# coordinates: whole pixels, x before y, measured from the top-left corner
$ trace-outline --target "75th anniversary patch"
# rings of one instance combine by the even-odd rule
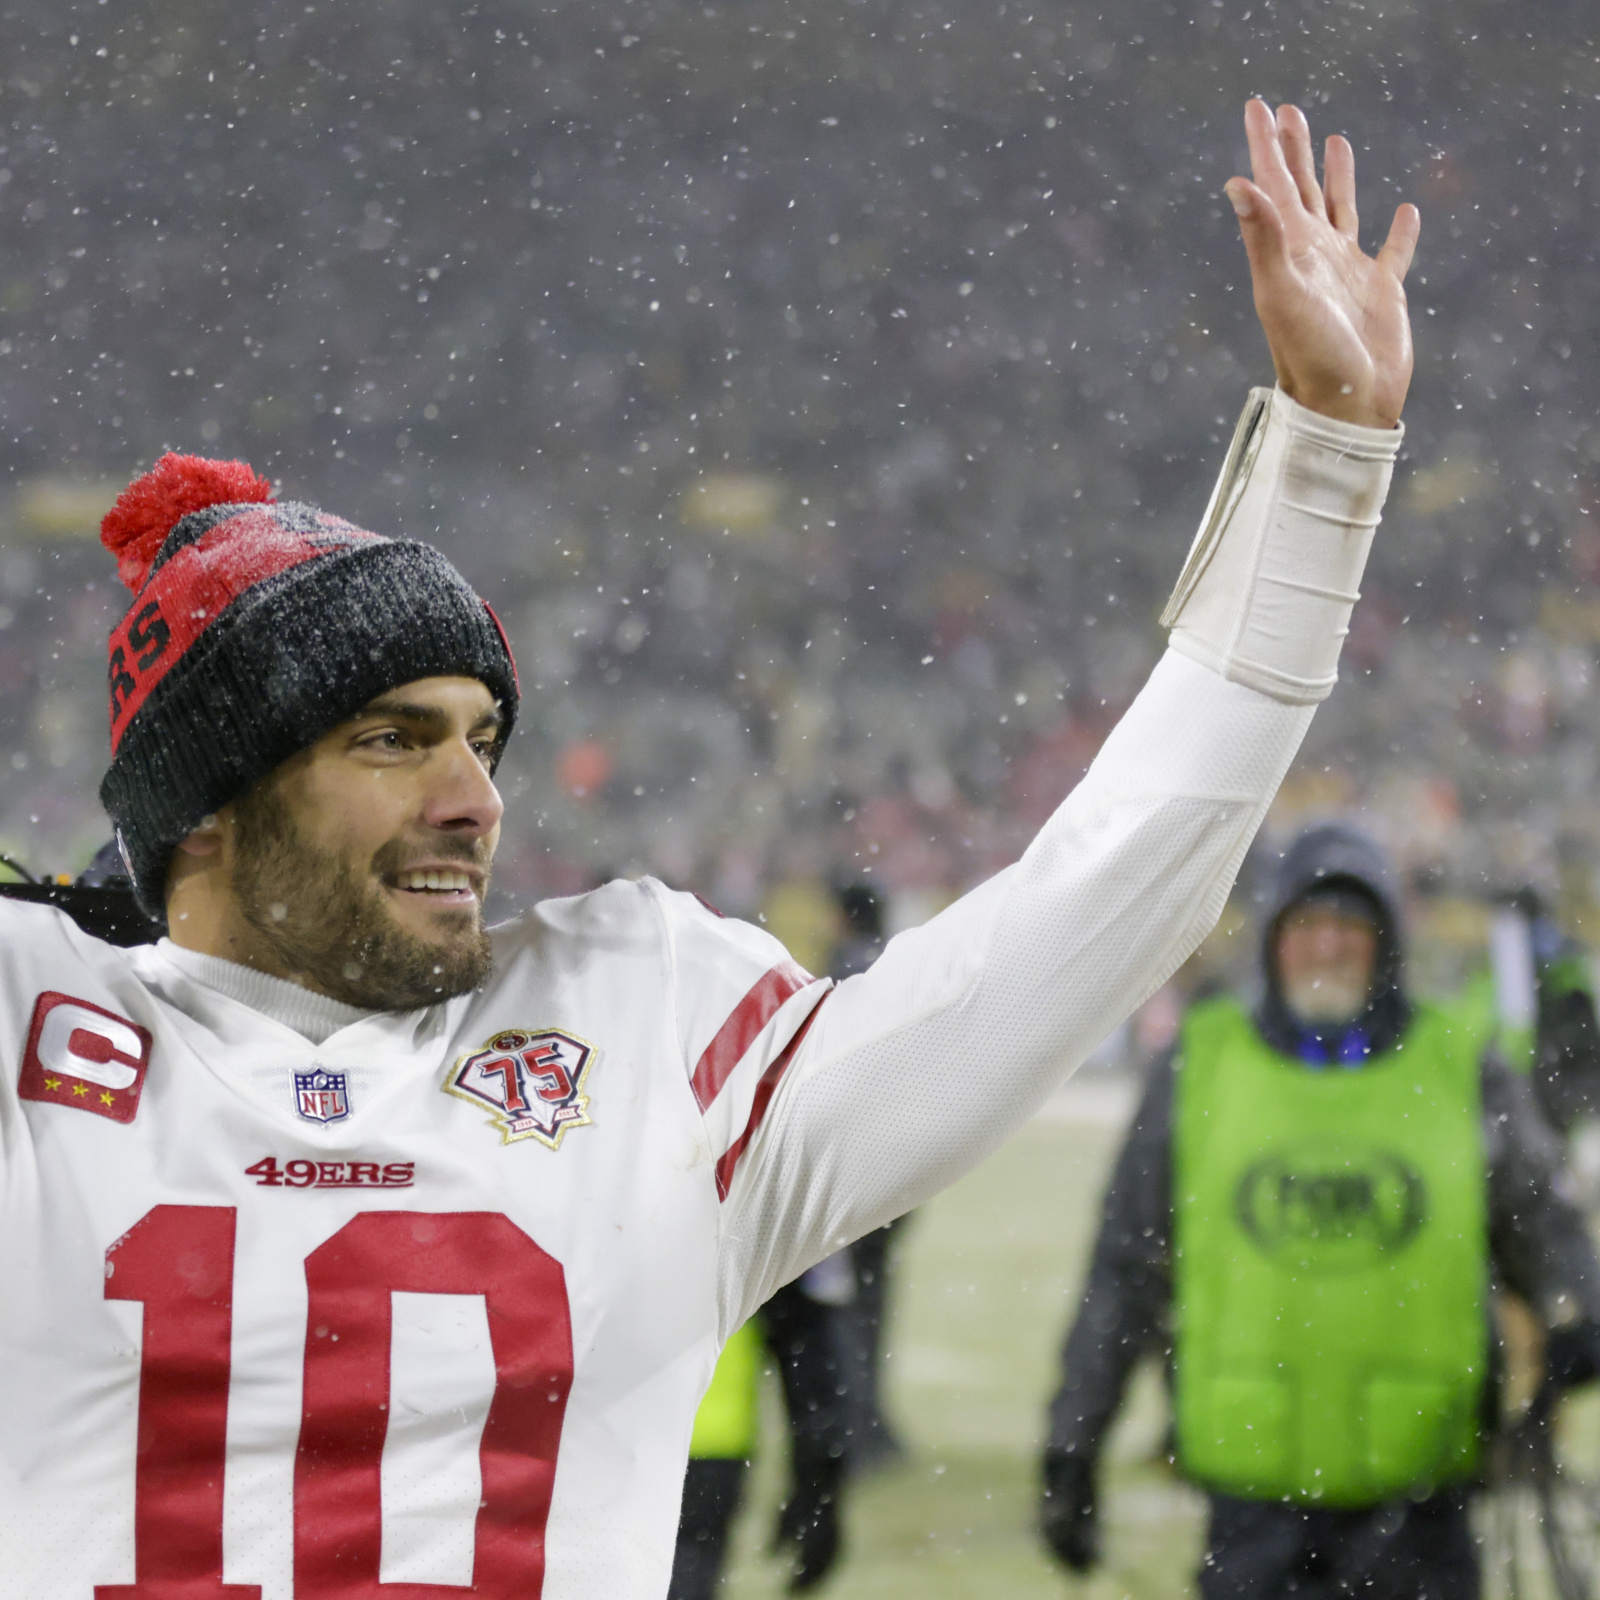
[[[563,1030],[509,1028],[496,1033],[479,1049],[459,1059],[450,1070],[443,1087],[447,1093],[488,1107],[506,1145],[532,1137],[556,1150],[568,1129],[590,1124],[583,1086],[597,1053],[592,1045]]]

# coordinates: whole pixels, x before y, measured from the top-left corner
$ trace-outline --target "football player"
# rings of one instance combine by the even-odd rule
[[[521,708],[512,657],[495,617],[441,554],[272,496],[243,464],[168,457],[120,498],[103,529],[134,599],[109,640],[111,763],[101,791],[138,895],[167,937],[127,949],[88,935],[51,905],[0,905],[0,1595],[9,1600],[364,1600],[470,1592],[497,1600],[654,1600],[666,1591],[691,1422],[722,1342],[783,1282],[947,1184],[1003,1142],[1119,1019],[1163,981],[1209,928],[1318,701],[1326,695],[1395,454],[1412,359],[1402,283],[1419,220],[1404,206],[1375,259],[1358,247],[1351,146],[1331,139],[1321,187],[1305,118],[1254,102],[1246,114],[1254,180],[1230,180],[1278,386],[1253,392],[1170,607],[1171,647],[1088,773],[1020,860],[835,987],[800,970],[774,940],[652,880],[620,881],[487,930],[481,912],[503,811],[493,774]]]

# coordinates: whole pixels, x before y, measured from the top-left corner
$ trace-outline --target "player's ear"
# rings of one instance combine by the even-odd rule
[[[223,840],[223,821],[220,814],[211,814],[203,818],[199,826],[177,844],[177,849],[191,856],[202,857],[215,854],[221,849]]]

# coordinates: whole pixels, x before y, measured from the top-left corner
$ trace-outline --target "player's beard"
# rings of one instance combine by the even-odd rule
[[[244,918],[283,970],[309,978],[333,999],[368,1009],[407,1010],[430,1005],[481,986],[490,973],[493,957],[479,906],[433,913],[447,931],[439,941],[427,941],[399,925],[386,901],[384,885],[420,855],[418,849],[397,838],[388,842],[362,867],[315,844],[301,833],[288,806],[269,781],[235,802],[236,832],[232,888]],[[487,882],[488,859],[482,843],[446,836],[428,841],[428,858],[454,857],[483,871]]]

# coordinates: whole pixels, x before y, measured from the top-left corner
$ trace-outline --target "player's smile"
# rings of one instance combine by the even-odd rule
[[[482,872],[465,870],[458,864],[428,863],[385,877],[385,886],[395,895],[435,908],[474,907],[480,904],[486,883]]]

